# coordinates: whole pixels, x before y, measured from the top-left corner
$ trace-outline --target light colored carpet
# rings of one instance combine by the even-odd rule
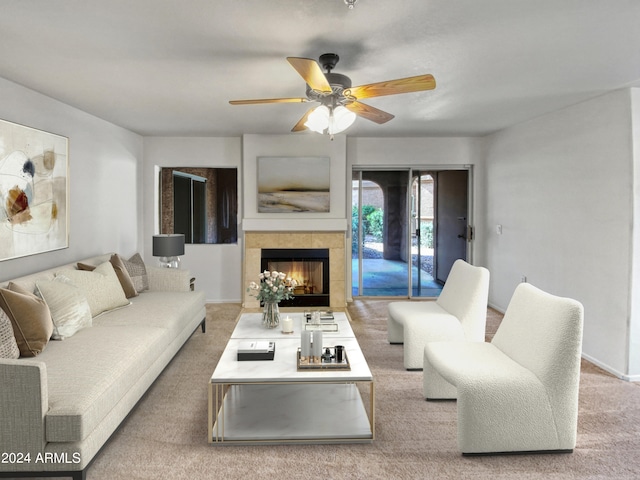
[[[574,453],[558,455],[519,455],[484,457],[461,457],[456,444],[456,402],[426,402],[422,396],[422,372],[403,370],[402,346],[388,344],[386,338],[386,306],[390,300],[364,300],[355,302],[349,309],[355,331],[376,380],[376,441],[368,445],[232,446],[217,447],[207,444],[207,383],[234,325],[241,306],[229,304],[208,305],[207,333],[197,330],[100,454],[88,472],[88,479],[246,479],[269,478],[298,479],[572,479],[635,479],[640,477],[640,389],[638,385],[619,380],[584,361],[581,380],[578,443]],[[495,331],[502,317],[496,312],[489,311],[488,339]]]

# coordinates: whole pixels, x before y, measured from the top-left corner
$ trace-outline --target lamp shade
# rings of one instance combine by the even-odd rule
[[[312,111],[307,118],[305,125],[308,129],[321,134],[326,132],[331,135],[342,132],[351,126],[354,122],[357,115],[341,105],[329,108],[323,104]]]
[[[339,133],[345,130],[353,124],[356,118],[356,114],[352,112],[343,106],[338,106],[333,109],[328,126],[329,130],[328,134],[334,134]]]
[[[153,256],[164,257],[172,257],[184,255],[185,238],[184,234],[161,234],[153,236],[153,250],[152,252]]]
[[[306,121],[305,126],[314,132],[322,134],[329,124],[330,111],[327,106],[321,105],[311,112]]]

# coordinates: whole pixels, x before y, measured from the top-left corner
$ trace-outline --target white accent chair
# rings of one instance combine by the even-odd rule
[[[485,335],[489,280],[489,271],[485,268],[471,265],[463,260],[455,261],[440,295],[436,301],[413,301],[393,302],[388,305],[388,343],[404,343],[404,367],[409,370],[419,370],[423,368],[424,347],[428,341],[464,341],[485,342]]]
[[[424,348],[424,395],[428,400],[442,398],[440,382],[447,382],[457,390],[457,427],[458,447],[463,454],[477,454],[548,451],[571,452],[575,446],[577,433],[578,400],[583,324],[583,306],[576,300],[554,296],[523,282],[516,289],[501,323],[491,343],[440,342],[430,343]]]

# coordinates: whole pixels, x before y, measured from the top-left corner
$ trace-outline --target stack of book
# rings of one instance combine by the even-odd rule
[[[238,346],[237,357],[238,361],[269,360],[273,360],[275,353],[275,341],[263,341],[249,340],[241,342]]]

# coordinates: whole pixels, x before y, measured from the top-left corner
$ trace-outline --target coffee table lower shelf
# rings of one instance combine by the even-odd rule
[[[235,384],[209,383],[209,408],[210,442],[216,445],[246,443],[278,444],[319,443],[371,443],[374,438],[374,382],[362,382],[369,385],[370,405],[368,414],[358,387],[355,383],[297,383]]]

